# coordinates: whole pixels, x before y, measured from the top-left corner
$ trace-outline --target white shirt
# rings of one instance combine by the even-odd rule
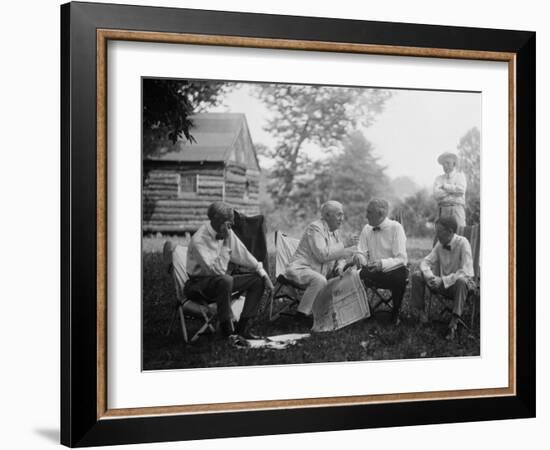
[[[201,226],[193,236],[188,248],[187,259],[187,269],[190,276],[209,276],[226,274],[229,262],[245,267],[253,269],[262,277],[266,276],[266,273],[261,262],[258,262],[231,229],[224,240],[216,240],[216,231],[212,228],[211,224],[208,222]]]
[[[426,278],[434,277],[434,273],[442,278],[444,287],[447,288],[455,284],[456,280],[460,278],[466,279],[474,276],[472,252],[470,244],[467,238],[455,234],[449,244],[451,249],[446,251],[439,241],[429,254],[420,262],[420,269]]]
[[[465,195],[467,183],[464,173],[458,171],[455,169],[448,174],[444,174],[436,177],[433,190],[436,201],[442,206],[465,205]]]
[[[285,272],[296,281],[300,283],[297,269],[309,268],[325,276],[335,267],[343,268],[346,260],[337,258],[344,246],[337,230],[331,232],[325,220],[321,219],[313,222],[308,225],[288,266]]]
[[[406,265],[408,260],[406,250],[406,237],[402,226],[399,222],[385,218],[376,230],[370,225],[366,225],[363,229],[360,235],[358,246],[363,265],[373,261],[381,260],[383,272],[387,272],[402,266]]]

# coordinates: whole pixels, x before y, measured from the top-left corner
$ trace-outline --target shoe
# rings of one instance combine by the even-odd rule
[[[455,327],[449,327],[447,334],[444,338],[448,341],[454,341],[456,337],[457,329],[456,325]]]
[[[401,321],[400,317],[399,312],[395,313],[392,312],[391,319],[392,324],[395,326],[399,326],[401,322]]]
[[[429,321],[429,319],[428,315],[425,311],[421,311],[419,315],[419,321],[422,325],[426,325]]]
[[[238,335],[246,339],[260,339],[260,337],[256,335],[251,332],[251,326],[250,319],[248,318],[241,318],[237,325],[236,330],[235,330]]]
[[[220,329],[222,336],[227,338],[228,337],[235,334],[235,333],[231,319],[227,321],[222,321],[220,324]]]
[[[293,316],[295,320],[304,325],[310,328],[313,326],[313,320],[312,316],[309,316],[299,311],[297,311]]]

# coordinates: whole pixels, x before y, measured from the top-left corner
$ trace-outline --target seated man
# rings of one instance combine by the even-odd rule
[[[360,275],[366,287],[374,286],[391,290],[393,302],[392,321],[397,324],[399,323],[399,312],[404,294],[408,275],[407,268],[406,237],[402,225],[398,222],[387,218],[389,206],[387,201],[382,199],[374,199],[368,202],[366,214],[368,223],[363,229],[359,238],[358,253],[354,258],[354,262],[362,267]]]
[[[233,209],[227,204],[223,202],[215,202],[210,205],[207,213],[210,221],[202,225],[192,237],[188,248],[187,267],[190,278],[185,287],[185,295],[190,296],[199,296],[206,299],[213,299],[217,304],[218,312],[222,333],[226,336],[233,334],[233,328],[230,304],[232,292],[243,291],[247,294],[241,316],[235,331],[242,336],[248,339],[256,338],[250,331],[250,320],[256,316],[260,300],[264,291],[264,286],[270,293],[273,289],[272,282],[260,263],[251,254],[231,229],[234,218]],[[255,270],[257,273],[242,274],[231,276],[227,272],[229,262]]]
[[[342,273],[346,257],[351,257],[354,253],[355,247],[345,248],[337,231],[343,222],[344,214],[342,205],[335,201],[328,201],[321,206],[321,219],[313,222],[308,225],[286,270],[284,276],[290,280],[307,287],[298,307],[298,313],[307,316],[311,316],[313,304],[318,294],[327,284],[327,277],[331,274],[338,275]]]
[[[420,272],[413,274],[411,300],[412,304],[420,310],[420,318],[423,323],[428,319],[424,310],[424,288],[426,284],[434,291],[454,300],[453,313],[446,338],[452,341],[455,337],[458,319],[462,314],[464,303],[468,295],[474,273],[471,247],[467,239],[456,234],[457,224],[455,217],[449,216],[439,218],[436,222],[436,234],[438,242],[432,250],[420,263]]]

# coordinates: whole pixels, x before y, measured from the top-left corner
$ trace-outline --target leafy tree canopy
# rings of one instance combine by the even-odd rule
[[[466,220],[468,224],[480,222],[480,132],[477,127],[473,127],[465,133],[465,134],[460,140],[457,146],[461,170],[465,173],[467,180],[466,203]]]
[[[143,126],[144,148],[150,152],[158,147],[159,142],[168,141],[174,143],[180,138],[184,138],[191,142],[195,141],[190,130],[193,122],[188,117],[194,113],[202,112],[206,107],[219,105],[223,97],[230,89],[230,85],[222,82],[179,80],[144,78],[143,83]]]
[[[259,85],[255,93],[274,114],[266,126],[266,131],[270,132],[277,140],[275,147],[267,151],[267,155],[275,161],[271,176],[278,181],[277,186],[272,185],[272,194],[277,202],[284,202],[286,197],[291,193],[295,183],[295,178],[304,167],[309,166],[311,162],[303,152],[303,144],[308,143],[314,144],[330,152],[341,146],[342,140],[359,125],[369,126],[382,110],[385,102],[391,96],[390,92],[376,89],[271,84]]]
[[[373,146],[360,132],[356,131],[343,139],[341,150],[336,151],[327,159],[320,161],[308,161],[296,174],[295,181],[292,189],[286,198],[287,208],[291,208],[296,218],[305,220],[318,215],[318,211],[321,204],[328,200],[336,200],[344,203],[348,226],[358,231],[365,223],[365,212],[368,201],[374,197],[383,197],[391,201],[392,192],[388,178],[385,174],[385,167],[379,164],[377,157],[373,155]],[[271,183],[278,183],[277,179],[272,179]]]

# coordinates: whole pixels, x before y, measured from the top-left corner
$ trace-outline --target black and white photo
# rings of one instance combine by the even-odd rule
[[[144,370],[295,364],[472,356],[480,356],[480,228],[481,92],[382,87],[270,83],[142,77],[142,341]]]

